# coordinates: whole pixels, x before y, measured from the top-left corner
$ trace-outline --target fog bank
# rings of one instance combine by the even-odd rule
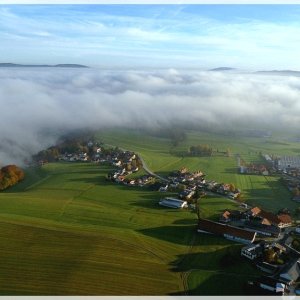
[[[28,156],[54,143],[57,137],[69,130],[85,128],[97,129],[114,127],[145,128],[153,128],[176,123],[180,124],[188,122],[198,125],[230,127],[241,125],[251,128],[253,124],[264,127],[296,129],[300,119],[300,78],[289,76],[271,76],[255,74],[243,74],[220,72],[193,72],[173,70],[159,71],[105,71],[97,69],[62,69],[0,68],[0,101],[1,107],[0,130],[0,164],[20,163]]]

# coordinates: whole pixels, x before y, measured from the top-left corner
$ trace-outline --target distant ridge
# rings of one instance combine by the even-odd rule
[[[27,65],[23,64],[5,63],[0,63],[0,67],[49,67],[56,68],[54,67],[63,68],[89,68],[88,66],[77,64],[66,64],[48,65]]]
[[[235,70],[235,68],[225,67],[219,67],[217,68],[211,69],[208,71],[228,71]]]
[[[290,70],[269,70],[271,71],[265,70],[267,71],[258,71],[254,73],[259,74],[271,74],[276,75],[293,76],[300,76],[300,71]]]

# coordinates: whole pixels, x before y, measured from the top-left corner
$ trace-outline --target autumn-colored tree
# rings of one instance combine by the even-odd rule
[[[132,170],[132,166],[131,163],[127,163],[126,166],[126,171],[131,171]]]
[[[271,263],[275,261],[276,261],[276,251],[275,253],[274,249],[271,248],[267,249],[264,253],[264,257],[266,262]]]
[[[230,182],[229,187],[230,192],[235,192],[236,190],[236,188],[234,184],[232,182],[231,184]]]
[[[9,187],[14,185],[20,181],[23,180],[24,176],[24,171],[15,165],[8,165],[6,166],[1,168],[0,173],[0,190],[3,190]]]

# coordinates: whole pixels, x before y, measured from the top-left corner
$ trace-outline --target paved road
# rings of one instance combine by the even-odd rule
[[[168,181],[166,178],[162,177],[159,175],[150,170],[144,160],[139,153],[136,153],[139,157],[142,163],[143,167],[143,168],[148,174],[153,176],[165,182],[169,182]]]
[[[141,153],[135,152],[133,153],[137,154],[141,161],[143,166],[144,171],[150,175],[155,177],[165,182],[167,182],[169,181],[165,178],[155,173],[149,169],[149,168],[140,154]],[[108,144],[104,144],[110,147],[115,147],[115,145]],[[130,151],[132,150],[127,150],[123,148],[121,148],[119,147],[120,150],[125,151]]]

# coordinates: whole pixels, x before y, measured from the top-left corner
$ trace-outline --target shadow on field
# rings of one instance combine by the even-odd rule
[[[178,296],[187,294],[191,296],[201,295],[204,296],[236,296],[249,295],[246,290],[246,284],[249,279],[254,279],[250,276],[245,276],[241,277],[238,275],[232,275],[220,274],[212,272],[210,273],[204,273],[199,279],[199,283],[197,287],[186,292],[172,293],[169,295],[173,296],[178,295]],[[202,277],[204,274],[204,278]]]
[[[222,171],[221,173],[234,174],[238,174],[239,172],[238,168],[236,167],[232,168],[226,168],[223,173]]]
[[[189,245],[190,243],[191,238],[193,234],[196,230],[196,226],[195,225],[183,226],[176,225],[178,226],[164,226],[144,229],[138,230],[136,231],[150,237],[162,240],[176,244],[185,245]]]
[[[170,263],[171,269],[174,272],[185,272],[189,271],[193,269],[197,269],[209,271],[230,272],[243,274],[251,272],[251,269],[248,268],[248,264],[244,264],[244,260],[240,255],[241,246],[237,244],[234,244],[229,241],[225,239],[220,239],[220,237],[214,237],[211,240],[209,235],[204,236],[200,234],[196,238],[195,243],[200,243],[205,251],[201,252],[189,253],[177,256],[177,259]],[[215,238],[219,238],[217,239],[218,244],[215,244],[216,240]]]
[[[176,220],[172,223],[174,224],[179,225],[195,225],[197,223],[196,216],[195,214],[195,219],[184,219]]]
[[[83,177],[71,179],[68,180],[71,182],[77,182],[82,183],[93,184],[95,185],[100,183],[104,181],[104,178],[102,176],[98,176],[96,177]]]

